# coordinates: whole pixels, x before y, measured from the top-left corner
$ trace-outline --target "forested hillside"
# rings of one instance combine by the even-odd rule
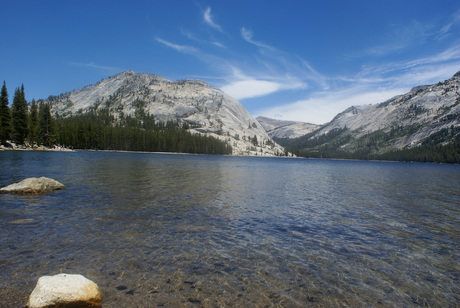
[[[163,122],[154,120],[154,117],[142,111],[136,113],[134,117],[123,117],[117,120],[105,109],[95,110],[85,113],[73,115],[65,118],[60,116],[52,117],[49,103],[42,101],[37,102],[34,100],[28,105],[25,99],[24,86],[16,89],[12,105],[9,108],[7,88],[4,82],[1,92],[0,101],[0,144],[7,145],[9,141],[19,145],[27,143],[31,146],[43,145],[49,147],[59,145],[75,149],[113,150],[134,151],[194,153],[201,154],[232,154],[232,148],[225,142],[211,136],[190,133],[187,129],[191,127],[186,123],[180,125],[174,121]]]
[[[190,80],[170,81],[157,75],[127,71],[103,80],[95,84],[57,96],[51,96],[45,102],[50,104],[51,112],[66,117],[72,117],[96,111],[98,115],[112,115],[116,120],[111,126],[131,126],[132,121],[127,121],[127,117],[143,122],[142,115],[147,114],[154,117],[157,124],[173,121],[178,123],[177,127],[186,128],[191,134],[212,137],[232,146],[232,155],[249,155],[276,156],[284,153],[284,149],[275,143],[256,119],[236,100],[220,90],[215,88],[200,80]],[[133,127],[138,128],[136,123]]]
[[[315,136],[315,132],[296,139],[275,139],[277,143],[285,147],[287,151],[290,151],[300,157],[323,158],[357,159],[366,160],[384,160],[405,161],[426,162],[449,163],[460,163],[460,127],[451,126],[443,129],[438,132],[431,135],[423,140],[420,145],[412,147],[407,147],[384,152],[380,152],[380,149],[400,136],[409,133],[411,129],[416,131],[417,127],[396,127],[389,132],[385,132],[381,130],[371,133],[355,139],[349,128],[335,129],[323,135]],[[348,145],[352,142],[356,144],[355,150],[344,149],[344,145]]]
[[[333,120],[310,134],[294,139],[274,139],[278,143],[299,156],[310,157],[397,160],[427,162],[454,163],[460,163],[460,71],[451,78],[436,84],[413,87],[408,93],[394,97],[380,104],[370,105],[353,106],[338,114]]]
[[[127,117],[118,122],[113,117],[103,110],[98,112],[94,111],[85,114],[62,118],[57,119],[58,143],[78,149],[113,150],[134,151],[163,152],[173,152],[207,154],[232,154],[232,148],[224,142],[213,137],[190,133],[186,124],[182,127],[176,122],[172,121],[165,122],[156,122],[152,115],[144,115],[139,118]]]

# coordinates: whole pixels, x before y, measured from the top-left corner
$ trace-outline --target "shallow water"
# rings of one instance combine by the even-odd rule
[[[66,190],[40,196],[0,195],[0,307],[23,307],[40,276],[61,273],[79,273],[96,282],[103,291],[103,307],[201,307],[281,307],[327,306],[346,307],[394,307],[427,306],[452,307],[460,305],[460,166],[448,165],[270,158],[254,158],[136,153],[80,152],[67,153],[0,152],[0,187],[33,176],[48,176],[68,186]]]

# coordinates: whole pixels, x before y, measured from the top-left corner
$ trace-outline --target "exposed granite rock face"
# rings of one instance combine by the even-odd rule
[[[98,287],[95,283],[81,275],[67,274],[62,273],[54,276],[44,276],[40,277],[35,288],[28,299],[27,308],[72,307],[100,307],[102,303],[102,295]]]
[[[460,126],[460,71],[451,78],[437,84],[414,87],[409,93],[397,96],[379,104],[371,105],[352,106],[340,113],[331,121],[315,132],[315,138],[337,129],[348,128],[351,132],[353,139],[378,131],[387,133],[398,127],[402,132],[389,146],[388,150],[401,149],[408,146],[415,146],[431,135],[445,128]],[[353,147],[352,141],[349,145],[345,145],[342,149],[346,151],[348,147]]]
[[[154,116],[156,120],[165,122],[171,120],[190,125],[190,132],[212,136],[226,142],[233,147],[233,155],[255,155],[272,156],[284,153],[284,149],[274,142],[257,120],[234,98],[200,80],[183,80],[174,82],[153,74],[139,74],[132,71],[127,71],[103,80],[96,84],[72,92],[49,98],[49,102],[53,113],[64,117],[96,110],[104,110],[118,119],[124,116],[133,116],[139,112],[144,112]],[[254,135],[259,143],[253,144]]]
[[[310,133],[322,127],[319,125],[305,122],[293,121],[277,120],[264,117],[257,117],[257,119],[267,132],[271,138],[287,138],[291,139],[300,137]]]
[[[0,193],[6,193],[27,194],[42,194],[51,192],[57,190],[61,190],[67,188],[63,184],[59,182],[49,178],[43,177],[38,178],[28,178],[18,183],[15,183],[5,187],[0,188]]]

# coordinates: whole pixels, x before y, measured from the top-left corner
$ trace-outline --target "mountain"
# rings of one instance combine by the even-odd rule
[[[264,128],[271,138],[297,138],[310,133],[320,128],[320,125],[302,122],[294,121],[277,120],[261,116],[256,118],[258,121]]]
[[[278,143],[304,156],[323,157],[366,158],[386,158],[397,159],[402,156],[406,160],[423,160],[423,155],[427,161],[442,161],[451,162],[457,158],[460,163],[460,88],[460,71],[451,78],[436,84],[415,87],[408,93],[394,97],[382,103],[371,105],[353,106],[340,113],[331,121],[312,133],[296,139],[286,139],[274,138]],[[431,155],[432,159],[427,157]]]
[[[190,128],[189,131],[195,134],[201,134],[215,137],[226,142],[232,146],[234,155],[257,155],[272,156],[284,154],[284,149],[273,141],[258,121],[252,117],[244,107],[232,97],[200,80],[184,80],[173,82],[159,76],[151,74],[139,74],[132,71],[126,71],[97,83],[72,92],[48,98],[53,113],[62,117],[66,117],[87,113],[91,111],[103,111],[119,119],[140,114],[147,114],[154,117],[156,121],[175,121]]]

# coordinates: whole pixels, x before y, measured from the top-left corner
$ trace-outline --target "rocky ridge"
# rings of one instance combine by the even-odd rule
[[[358,138],[373,132],[380,131],[387,133],[395,129],[406,130],[407,133],[402,134],[392,142],[391,146],[397,149],[401,149],[408,146],[414,146],[418,144],[424,139],[444,128],[456,127],[460,125],[460,71],[451,78],[445,81],[432,85],[419,86],[412,88],[410,92],[392,98],[382,103],[373,105],[353,106],[340,113],[330,122],[315,132],[315,136],[323,135],[335,129],[347,128],[353,132],[353,137]]]
[[[259,122],[264,128],[267,132],[271,138],[297,138],[310,133],[320,128],[321,125],[296,121],[277,120],[259,116],[256,118]]]
[[[225,141],[232,146],[234,155],[255,155],[272,156],[284,154],[284,149],[273,141],[258,121],[252,117],[246,109],[232,97],[200,80],[184,80],[173,82],[159,76],[151,74],[138,74],[131,71],[127,71],[101,81],[96,84],[68,93],[48,99],[53,113],[65,117],[94,110],[98,111],[105,109],[116,118],[135,115],[139,110],[154,116],[156,120],[165,122],[170,120],[174,120],[181,124],[187,123],[191,126],[190,132],[209,135]]]
[[[379,104],[370,105],[352,106],[337,115],[333,120],[310,133],[297,138],[281,137],[273,136],[277,142],[299,155],[310,157],[363,158],[383,157],[387,153],[395,153],[395,151],[410,151],[419,157],[407,156],[403,159],[412,159],[433,161],[456,162],[455,153],[459,152],[456,145],[460,139],[460,71],[450,79],[431,85],[416,86],[407,93],[392,98]]]

